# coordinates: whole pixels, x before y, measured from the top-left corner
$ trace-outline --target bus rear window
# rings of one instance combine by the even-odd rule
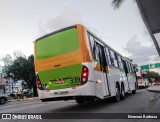
[[[38,40],[36,43],[36,59],[40,59],[39,60],[47,58],[53,57],[64,54],[74,51],[78,50],[79,48],[78,33],[76,28],[72,28],[72,29],[65,30],[58,33],[52,34],[43,38]]]

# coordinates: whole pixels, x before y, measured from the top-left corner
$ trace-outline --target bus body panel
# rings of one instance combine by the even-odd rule
[[[68,88],[55,90],[39,90],[38,88],[39,98],[41,99],[56,98],[63,97],[64,99],[70,96],[71,97],[77,97],[90,96],[94,96],[95,98],[95,84],[92,82],[89,81],[84,85],[72,88]]]
[[[130,90],[133,91],[135,89],[136,85],[135,86],[136,82],[136,75],[133,73],[129,73],[127,74],[129,85]]]
[[[36,44],[35,54],[36,61],[35,59],[36,71],[39,78],[43,89],[46,90],[51,90],[69,88],[81,85],[82,60],[83,58],[82,56],[81,43],[79,39],[80,37],[79,32],[76,27],[71,27],[71,28],[61,31],[58,33],[49,34],[49,35],[39,39],[35,44]]]
[[[125,75],[124,71],[120,71],[119,69],[109,66],[109,75],[108,75],[110,83],[110,87],[112,88],[111,91],[111,96],[115,96],[116,92],[115,94],[115,87],[116,83],[119,83],[120,87],[121,90],[121,84],[123,83],[124,84],[125,92],[128,92],[128,84],[127,77]]]
[[[75,64],[77,65],[73,65],[59,68],[55,68],[50,70],[46,70],[44,71],[38,72],[38,75],[39,77],[44,90],[54,90],[59,89],[70,88],[75,86],[79,86],[81,83],[81,78],[82,64]]]
[[[95,84],[94,88],[95,86],[95,90],[94,93],[95,91],[95,96],[101,99],[105,98],[103,97],[109,95],[108,90],[106,78],[106,73],[102,72],[101,72],[99,68],[96,68],[98,64],[95,64],[94,60],[93,62],[89,63],[83,63],[83,65],[87,66],[89,69],[89,81],[91,81]]]
[[[43,90],[38,89],[39,98],[43,100],[47,99],[56,98],[60,98],[63,100],[67,100],[70,96],[73,100],[77,97],[93,97],[103,99],[105,99],[107,96],[112,97],[116,95],[116,83],[118,83],[121,91],[121,85],[124,84],[125,92],[127,92],[130,90],[135,90],[135,84],[136,80],[134,75],[128,73],[126,78],[126,73],[120,69],[107,65],[104,71],[105,67],[102,68],[97,62],[96,60],[93,60],[92,53],[87,32],[89,31],[82,25],[77,24],[74,28],[68,28],[72,30],[64,30],[59,33],[54,38],[54,35],[50,34],[49,37],[40,38],[40,41],[35,42],[35,64],[36,72],[40,80],[43,87]],[[88,77],[88,81],[82,86],[81,81],[83,65],[87,67],[89,72]],[[102,41],[100,47],[104,47],[105,45]],[[52,37],[55,41],[59,40],[56,43],[52,42]],[[62,43],[65,39],[69,42]],[[70,39],[75,44],[69,43]],[[56,50],[54,50],[54,45],[57,45]],[[49,44],[46,46],[45,41]],[[45,45],[45,49],[43,49],[43,45]],[[76,48],[71,47],[75,45]],[[74,40],[77,41],[78,42],[74,42]],[[38,42],[40,46],[37,45]],[[104,50],[103,48],[102,54]],[[53,49],[52,46],[50,46],[53,45]]]

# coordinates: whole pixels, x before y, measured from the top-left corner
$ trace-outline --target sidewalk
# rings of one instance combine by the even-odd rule
[[[148,91],[155,92],[159,93],[160,91],[160,85],[153,85],[155,86],[151,86],[147,88]]]
[[[39,100],[39,97],[34,97],[28,98],[18,99],[14,99],[11,97],[9,97],[8,99],[8,103],[9,102],[21,101],[34,100]]]

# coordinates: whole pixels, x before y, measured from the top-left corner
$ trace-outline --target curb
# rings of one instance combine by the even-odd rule
[[[39,100],[39,98],[37,97],[33,97],[35,98],[28,98],[20,99],[16,99],[8,100],[8,102],[23,101],[25,101],[30,100],[28,101],[33,100]]]
[[[160,93],[160,91],[156,90],[152,90],[146,89],[150,92]]]
[[[150,92],[160,93],[160,86],[150,86],[152,87],[148,87],[147,90]]]

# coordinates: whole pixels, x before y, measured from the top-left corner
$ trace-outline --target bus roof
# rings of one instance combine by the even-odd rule
[[[74,26],[71,26],[64,28],[61,29],[50,33],[43,36],[37,39],[36,38],[36,42],[42,39],[57,33],[64,31],[69,29],[76,28],[75,24]]]

